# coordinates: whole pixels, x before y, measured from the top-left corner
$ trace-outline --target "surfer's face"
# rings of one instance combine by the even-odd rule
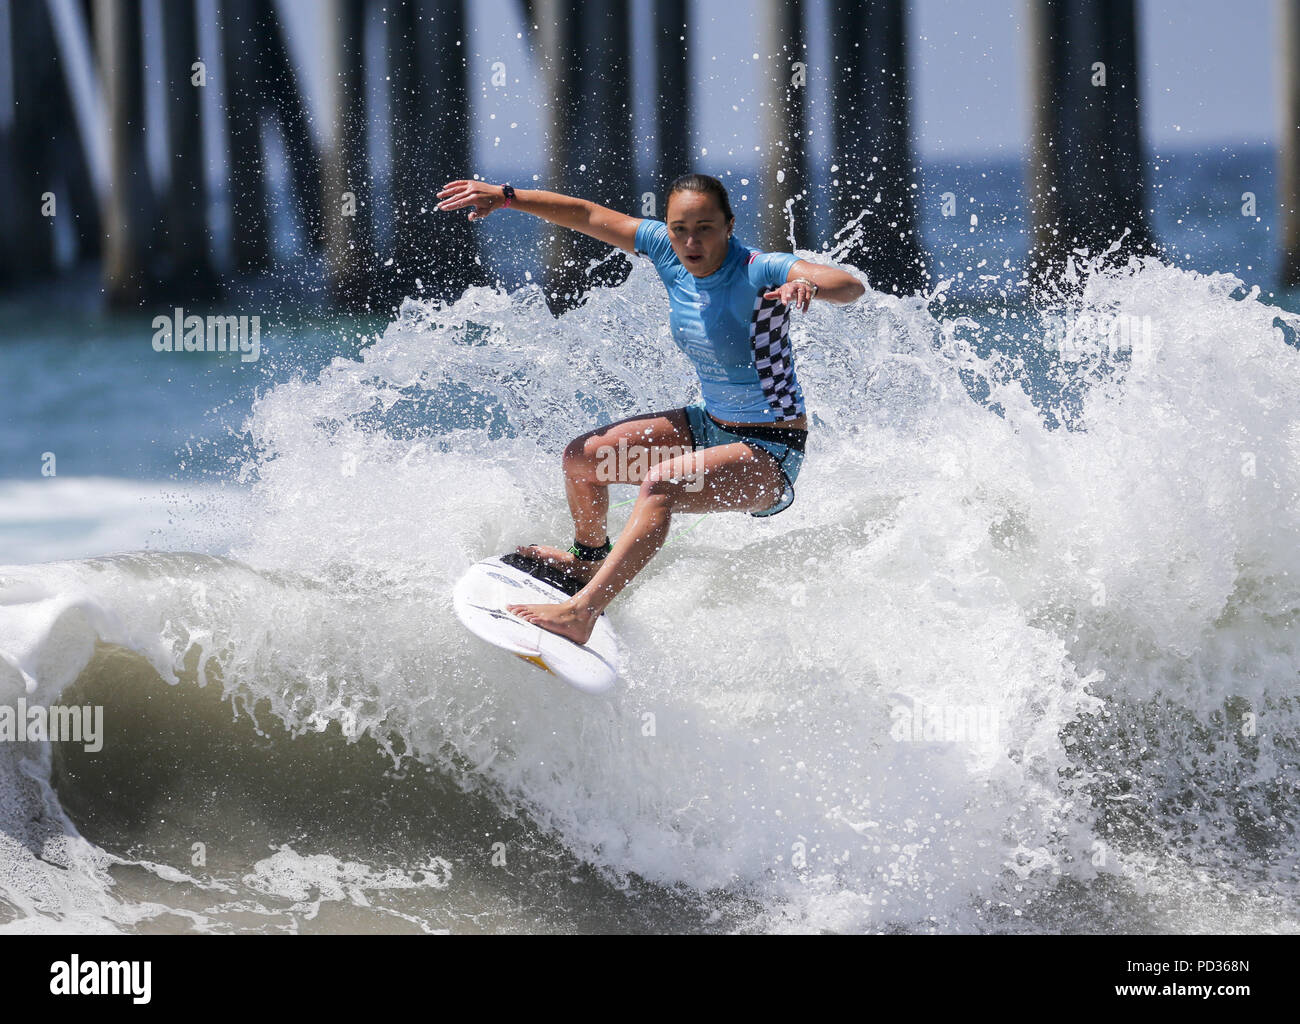
[[[667,223],[671,245],[680,262],[695,276],[702,277],[713,273],[719,269],[725,260],[734,219],[727,221],[715,197],[705,193],[690,191],[677,191],[668,200]]]

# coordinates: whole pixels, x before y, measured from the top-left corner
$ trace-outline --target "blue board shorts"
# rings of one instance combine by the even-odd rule
[[[794,482],[797,478],[804,459],[804,448],[807,431],[795,428],[784,428],[769,424],[754,424],[743,427],[730,427],[720,424],[709,415],[701,400],[684,407],[696,450],[738,442],[742,442],[769,453],[776,459],[785,479],[785,486],[781,498],[769,508],[748,514],[757,517],[772,516],[788,508],[794,499]]]

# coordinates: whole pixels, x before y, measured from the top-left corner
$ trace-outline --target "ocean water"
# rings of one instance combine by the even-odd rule
[[[559,467],[563,444],[598,421],[683,405],[698,393],[688,365],[667,336],[665,295],[649,265],[555,321],[536,287],[471,290],[448,308],[411,300],[379,326],[283,325],[270,333],[264,367],[164,365],[135,321],[52,342],[53,327],[6,343],[29,377],[9,390],[28,405],[5,444],[0,500],[0,703],[103,707],[102,750],[71,742],[0,742],[0,930],[105,932],[670,931],[807,932],[1300,931],[1300,713],[1295,696],[1300,620],[1300,315],[1236,265],[1252,242],[1218,235],[1219,271],[1156,258],[1103,268],[1080,257],[1073,289],[1034,306],[1001,277],[973,296],[954,277],[925,298],[872,293],[850,308],[819,304],[795,322],[796,355],[814,425],[794,505],[779,517],[690,516],[609,613],[632,654],[623,686],[594,700],[468,635],[450,609],[451,583],[476,558],[570,533]],[[611,533],[625,521],[633,487],[614,487]],[[58,454],[58,476],[39,476],[43,451]]]

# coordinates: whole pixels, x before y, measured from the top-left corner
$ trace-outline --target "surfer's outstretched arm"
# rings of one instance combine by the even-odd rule
[[[632,217],[580,198],[542,190],[516,189],[508,207],[532,214],[552,223],[587,234],[611,245],[633,253],[635,235],[640,218]],[[474,180],[457,180],[448,183],[438,194],[438,210],[450,211],[470,206],[476,208],[469,213],[469,220],[481,220],[493,211],[507,206],[505,186]]]

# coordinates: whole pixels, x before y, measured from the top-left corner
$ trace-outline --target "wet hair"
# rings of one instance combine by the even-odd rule
[[[725,222],[731,222],[734,218],[725,187],[719,179],[708,175],[692,173],[677,177],[669,187],[665,200],[665,220],[667,215],[667,206],[672,196],[679,191],[693,191],[714,196],[723,213]]]

